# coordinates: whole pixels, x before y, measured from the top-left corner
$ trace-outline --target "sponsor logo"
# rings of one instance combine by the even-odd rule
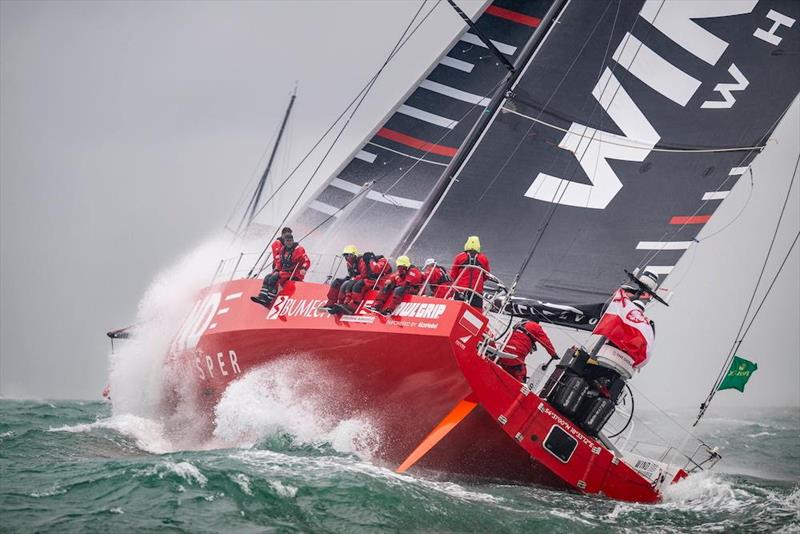
[[[267,319],[273,320],[280,316],[284,306],[288,300],[289,300],[287,296],[278,296],[269,311],[267,317]]]
[[[446,310],[447,306],[444,304],[429,303],[409,302],[405,302],[400,304],[393,315],[412,318],[439,319]]]
[[[637,308],[629,311],[626,316],[627,320],[633,323],[643,323],[647,320],[642,311]]]
[[[306,299],[296,299],[283,295],[276,298],[266,317],[269,320],[274,320],[280,317],[329,317],[328,313],[324,311],[320,311],[319,307],[324,304],[325,300],[315,299],[310,300]]]
[[[340,320],[343,322],[358,323],[370,324],[374,322],[375,318],[374,316],[352,315],[343,315]]]
[[[524,196],[542,201],[590,209],[605,209],[622,189],[622,182],[609,161],[643,162],[662,138],[640,107],[624,88],[611,67],[606,67],[591,93],[610,119],[617,125],[622,135],[608,131],[598,130],[577,122],[571,124],[558,146],[575,154],[586,176],[572,176],[568,179],[539,172]],[[750,84],[746,75],[731,61],[722,79],[716,79],[719,71],[704,71],[700,80],[684,71],[628,32],[622,39],[612,57],[617,64],[677,106],[676,111],[686,107],[701,86],[717,81],[712,90],[719,95],[713,100],[704,100],[699,109],[733,109],[738,96],[745,94]],[[738,16],[752,12],[757,2],[752,0],[739,2],[645,2],[639,14],[674,43],[712,67],[718,65],[729,44],[706,27],[702,19]],[[776,47],[796,21],[792,18],[770,9],[765,21],[742,19],[744,33]],[[584,154],[592,154],[591,158],[577,157]],[[759,41],[752,44],[762,46]]]

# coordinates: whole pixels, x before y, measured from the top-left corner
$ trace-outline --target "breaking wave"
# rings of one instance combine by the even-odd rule
[[[312,368],[309,358],[296,357],[268,364],[253,370],[229,385],[215,410],[215,425],[214,436],[221,442],[240,447],[252,447],[266,438],[287,436],[296,444],[317,447],[328,445],[338,452],[355,454],[366,459],[371,458],[379,443],[378,433],[372,424],[364,418],[334,419],[327,408],[330,399],[318,389],[326,382],[317,369],[314,373],[314,379],[310,382],[308,370]]]

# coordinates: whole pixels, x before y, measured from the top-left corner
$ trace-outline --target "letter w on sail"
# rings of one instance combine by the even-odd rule
[[[572,124],[558,146],[574,153],[592,185],[573,182],[543,173],[538,174],[524,195],[530,198],[565,205],[598,209],[605,209],[623,186],[609,163],[608,159],[642,162],[660,139],[659,135],[610,70],[606,68],[591,93],[623,133],[622,136],[599,130],[577,123]]]

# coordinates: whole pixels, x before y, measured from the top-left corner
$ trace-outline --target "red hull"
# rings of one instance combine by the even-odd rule
[[[367,314],[337,318],[316,310],[324,302],[327,286],[309,283],[289,284],[268,311],[248,299],[259,291],[260,280],[237,280],[207,288],[173,344],[171,363],[183,366],[191,377],[196,397],[193,401],[212,418],[214,407],[230,383],[247,371],[268,363],[297,358],[314,358],[307,368],[309,386],[335,392],[335,401],[328,407],[335,418],[366,417],[381,436],[376,456],[392,468],[397,467],[456,404],[474,391],[480,405],[415,465],[415,467],[462,475],[577,487],[577,478],[566,475],[530,447],[520,446],[497,421],[498,411],[507,408],[509,391],[518,392],[521,385],[492,363],[477,357],[477,344],[487,327],[487,319],[462,302],[412,296],[397,309],[399,316],[388,319]],[[658,494],[624,493],[602,485],[585,487],[587,492],[603,491],[607,495],[626,500],[653,501]],[[610,464],[610,453],[603,448],[602,465]],[[531,431],[542,432],[538,425],[530,426]],[[531,410],[532,403],[526,402],[524,410]],[[626,465],[640,481],[645,480]],[[496,372],[486,372],[488,364]]]

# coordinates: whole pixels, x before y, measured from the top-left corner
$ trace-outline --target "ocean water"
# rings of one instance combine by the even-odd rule
[[[281,393],[243,411],[241,405],[217,412],[218,431],[213,440],[178,447],[168,439],[159,421],[127,414],[113,414],[110,405],[97,402],[0,400],[0,532],[142,531],[237,532],[666,532],[800,532],[800,410],[793,408],[713,412],[704,424],[703,437],[719,446],[724,459],[713,472],[696,475],[670,488],[663,503],[655,505],[630,504],[539,487],[399,475],[370,461],[370,427],[360,420],[330,424],[311,416],[302,423],[280,411]]]

